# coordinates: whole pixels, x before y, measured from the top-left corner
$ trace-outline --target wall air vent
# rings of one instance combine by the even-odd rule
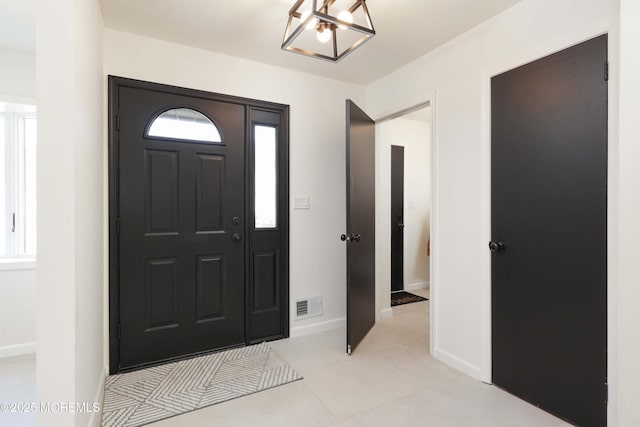
[[[308,315],[308,300],[300,300],[302,301],[297,301],[297,313],[296,317],[303,317]]]
[[[296,300],[296,320],[319,316],[323,315],[322,296],[315,296]]]

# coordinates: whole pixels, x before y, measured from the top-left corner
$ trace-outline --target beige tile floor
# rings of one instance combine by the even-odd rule
[[[36,401],[35,355],[27,355],[23,356],[0,359],[0,402],[19,403],[31,403]],[[32,426],[36,425],[35,413],[12,413],[0,412],[0,426],[23,427]]]
[[[303,380],[156,423],[153,427],[188,426],[250,426],[341,427],[352,426],[430,426],[480,426],[530,427],[537,426],[568,426],[560,420],[498,389],[475,380],[433,359],[429,353],[429,301],[396,307],[392,318],[379,321],[351,356],[345,355],[345,330],[341,329],[302,337],[272,342],[271,346],[304,376]],[[417,292],[428,297],[428,291]]]
[[[272,426],[282,427],[413,426],[490,427],[568,426],[560,420],[498,389],[475,380],[433,359],[429,353],[429,301],[394,307],[394,317],[379,321],[351,356],[344,354],[345,330],[341,329],[271,343],[272,347],[304,376],[303,380],[156,423],[153,427],[190,426],[253,427]],[[33,357],[0,360],[0,401],[33,401],[35,397],[35,362]],[[0,426],[29,426],[35,423],[33,417],[10,417],[0,413]],[[416,292],[428,297],[427,291]]]

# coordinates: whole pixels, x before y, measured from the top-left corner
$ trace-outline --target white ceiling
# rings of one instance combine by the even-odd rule
[[[106,27],[195,47],[346,81],[367,84],[416,59],[514,4],[520,0],[366,0],[377,35],[370,41],[339,63],[330,63],[280,50],[289,9],[296,0],[102,0],[103,14]],[[18,4],[24,0],[12,0]]]
[[[36,0],[0,0],[0,48],[5,49],[33,52],[35,51],[36,23]]]

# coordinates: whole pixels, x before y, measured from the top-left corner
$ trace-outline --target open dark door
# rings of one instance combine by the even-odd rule
[[[403,255],[404,243],[403,233],[404,231],[404,147],[392,145],[391,148],[391,245],[391,292],[402,291],[404,288],[404,259]]]
[[[354,103],[347,99],[346,104],[346,159],[347,191],[347,234],[341,237],[347,244],[347,353],[351,353],[366,335],[375,323],[375,122]]]
[[[580,426],[605,426],[607,416],[607,80],[607,36],[602,36],[498,76],[492,78],[492,252],[492,348],[494,384],[531,403]]]

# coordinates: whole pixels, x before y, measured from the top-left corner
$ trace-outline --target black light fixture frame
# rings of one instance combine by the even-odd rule
[[[336,0],[323,0],[321,5],[318,9],[318,0],[312,0],[312,6],[311,13],[302,22],[302,13],[298,10],[305,0],[297,0],[289,12],[289,17],[281,49],[303,55],[337,63],[373,37],[376,33],[372,23],[371,18],[365,0],[355,0],[352,6],[346,10],[352,14],[361,7],[368,25],[367,27],[343,21],[333,16],[329,15],[328,10],[334,4]],[[293,46],[292,45],[296,38],[303,32],[305,28],[313,19],[318,19],[319,25],[323,25],[331,31],[331,38],[333,45],[333,55],[330,56],[305,49]],[[338,26],[363,34],[356,42],[342,52],[338,52],[337,31]],[[300,24],[293,30],[293,23],[294,19],[301,20]]]

